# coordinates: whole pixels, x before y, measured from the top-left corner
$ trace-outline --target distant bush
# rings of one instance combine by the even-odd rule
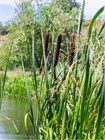
[[[5,86],[4,93],[4,94],[9,95],[16,97],[25,98],[27,97],[26,89],[24,81],[24,78],[20,76],[16,76],[18,77],[14,77],[13,79],[8,79]],[[32,79],[28,79],[28,81],[29,87],[32,92],[33,89],[33,84]]]

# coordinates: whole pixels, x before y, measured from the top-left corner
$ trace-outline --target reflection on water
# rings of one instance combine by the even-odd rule
[[[0,113],[0,140],[10,140],[15,139],[13,140],[17,140],[21,139],[19,140],[27,139],[24,127],[24,118],[25,114],[29,108],[29,106],[26,100],[17,99],[12,97],[6,97],[8,96],[4,97],[3,97]],[[6,119],[4,116],[5,116],[11,119],[16,125],[20,133],[21,134],[16,134],[16,132],[13,125],[11,121]],[[30,130],[31,130],[31,124],[30,125]],[[31,131],[30,132],[30,133],[32,136]]]

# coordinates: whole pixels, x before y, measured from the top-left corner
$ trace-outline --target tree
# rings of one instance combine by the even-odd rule
[[[74,1],[70,0],[51,0],[51,3],[48,5],[42,5],[38,7],[42,10],[40,10],[38,21],[39,19],[39,24],[40,24],[44,27],[42,28],[47,28],[48,30],[52,30],[51,26],[52,27],[53,25],[55,29],[59,32],[64,32],[66,30],[67,32],[67,30],[71,32],[73,28],[73,31],[77,25],[78,19],[78,15],[79,11],[78,13],[79,4]],[[70,7],[72,7],[72,10],[70,10]]]
[[[7,44],[8,46],[8,42],[10,45],[12,41],[12,47],[13,45],[12,50],[14,56],[14,53],[17,59],[11,60],[15,62],[13,63],[18,63],[15,65],[20,65],[20,54],[22,54],[24,58],[25,67],[26,66],[30,66],[31,64],[30,65],[31,59],[30,61],[31,57],[30,59],[31,54],[32,38],[34,27],[34,11],[33,7],[32,2],[31,0],[26,0],[28,1],[20,1],[20,3],[15,3],[17,4],[17,8],[16,11],[17,15],[14,20],[12,24],[10,24],[9,28],[9,32],[10,32],[8,36],[7,37]],[[9,39],[9,42],[8,41]]]
[[[16,11],[17,15],[12,22],[9,27],[9,33],[7,37],[7,46],[11,46],[8,44],[12,44],[13,47],[12,52],[13,56],[15,53],[15,57],[12,57],[12,64],[14,64],[15,63],[18,67],[21,63],[20,62],[20,54],[22,54],[24,58],[24,62],[27,67],[31,66],[31,55],[32,39],[33,35],[35,39],[34,41],[35,43],[35,56],[38,67],[40,65],[40,61],[42,54],[42,44],[41,29],[42,29],[44,34],[48,31],[52,32],[53,27],[55,30],[55,39],[59,32],[65,34],[65,37],[70,33],[74,31],[77,26],[78,12],[78,5],[79,4],[75,5],[75,1],[70,1],[72,0],[67,1],[61,0],[51,0],[51,2],[47,4],[38,3],[40,1],[37,1],[37,8],[33,4],[33,0],[24,0],[26,1],[20,0],[20,2],[15,4],[17,5],[17,7]],[[70,10],[70,5],[72,8],[72,10]],[[63,40],[63,44],[64,42],[66,40]]]

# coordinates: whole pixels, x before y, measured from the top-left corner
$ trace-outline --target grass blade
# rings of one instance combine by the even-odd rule
[[[104,104],[105,88],[105,76],[104,74],[104,79],[103,84],[102,93],[100,103],[99,112],[96,126],[96,132],[95,139],[99,139],[100,126],[102,121],[103,116]],[[105,117],[105,116],[104,115],[104,117]]]
[[[99,37],[105,27],[105,22],[104,22],[98,34],[98,38]]]
[[[90,39],[92,31],[93,26],[96,20],[99,16],[104,10],[105,7],[104,6],[100,8],[94,16],[92,20],[91,21],[90,26],[89,24],[88,35],[88,41]]]
[[[48,93],[49,88],[48,77],[47,64],[47,59],[45,53],[45,49],[44,42],[43,33],[41,29],[42,42],[43,48],[44,60],[44,67],[45,73],[46,83],[46,87]]]
[[[24,65],[23,61],[23,57],[21,55],[21,59],[23,71],[25,84],[28,98],[29,103],[30,107],[31,114],[32,120],[33,128],[35,131],[34,122],[34,117],[33,113],[32,102],[29,89],[28,84],[28,82],[26,76]]]
[[[84,86],[83,97],[81,107],[81,117],[80,130],[80,138],[82,138],[82,130],[85,116],[85,103],[88,90],[89,84],[90,68],[89,57],[89,53],[88,51],[88,56],[86,65],[86,69],[85,80]]]
[[[30,114],[26,113],[24,119],[24,125],[28,139],[30,139],[28,131],[28,123],[27,125],[28,119],[28,115]]]
[[[13,121],[9,118],[8,117],[3,115],[3,117],[12,122],[13,125],[15,129],[17,134],[19,134],[19,131],[15,123],[13,122],[15,121]]]
[[[85,4],[85,0],[83,0],[82,5],[82,7],[79,20],[78,25],[78,35],[80,35],[82,25],[84,14]]]
[[[34,87],[36,92],[36,96],[38,100],[37,89],[37,85],[36,72],[35,59],[35,51],[34,38],[34,34],[33,32],[32,41],[32,63],[33,71],[34,77],[33,75],[34,79],[34,83],[35,87]]]
[[[13,45],[11,45],[8,55],[7,63],[6,66],[4,75],[2,88],[2,92],[3,92],[5,84],[7,71],[8,67],[11,54],[12,46]]]
[[[79,24],[78,24],[78,37],[80,35],[82,24],[83,23],[84,9],[85,8],[85,0],[83,0],[83,3],[82,3],[82,9],[80,14],[80,18],[79,18]],[[75,56],[75,61],[77,62],[75,63],[74,75],[75,75],[75,78],[77,80],[77,70],[78,70],[78,46],[77,45],[76,56]],[[74,98],[74,105],[75,105],[75,92],[76,92],[76,84],[74,83],[74,87],[73,87],[73,95],[74,97],[73,97]],[[79,40],[78,40],[78,44],[79,44]],[[78,38],[79,39],[79,38]]]

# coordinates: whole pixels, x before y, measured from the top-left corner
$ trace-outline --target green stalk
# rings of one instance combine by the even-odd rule
[[[53,59],[51,67],[51,82],[50,86],[52,86],[54,73],[54,29],[53,27],[52,38],[52,49],[51,54]]]
[[[47,64],[47,59],[45,53],[45,49],[44,42],[43,33],[41,29],[42,42],[43,46],[44,61],[44,68],[45,72],[46,84],[47,94],[49,89],[48,77]]]
[[[65,128],[66,128],[65,124],[67,124],[65,122],[66,121],[66,102],[65,102],[66,100],[64,99],[64,103],[63,103],[63,111],[62,111],[62,124],[61,124],[61,140],[64,140],[65,139],[65,133],[66,133]],[[64,97],[65,98],[65,97]]]
[[[83,0],[81,14],[80,12],[80,16],[78,24],[78,29],[77,34],[78,32],[78,44],[79,46],[80,39],[79,38],[81,31],[83,20],[84,13],[85,5],[85,0]],[[75,67],[74,72],[75,78],[77,81],[77,77],[78,65],[78,45],[77,47],[75,59],[76,63],[75,62]],[[76,84],[74,82],[73,92],[74,104],[75,106],[75,96],[76,88]]]
[[[86,64],[86,68],[85,81],[84,85],[83,98],[82,96],[83,100],[82,98],[81,111],[81,117],[80,130],[80,137],[82,140],[82,130],[84,122],[85,116],[85,103],[87,95],[89,85],[89,81],[90,69],[89,56],[89,52],[88,50],[88,55]]]
[[[12,123],[17,134],[21,134],[20,133],[15,123],[13,122],[15,121],[13,121],[9,118],[7,116],[3,115],[3,117],[10,121],[12,122],[10,123]]]
[[[105,27],[105,22],[104,22],[98,34],[98,38],[99,37]]]
[[[2,99],[4,88],[6,80],[7,71],[8,67],[11,54],[12,46],[11,44],[10,49],[8,55],[6,66],[4,75],[3,82],[2,82],[0,78],[0,108],[1,110]]]
[[[22,69],[23,69],[24,79],[27,93],[28,100],[30,107],[31,115],[31,119],[34,131],[35,131],[34,120],[33,110],[32,106],[32,102],[30,93],[28,85],[28,83],[26,75],[24,66],[23,59],[22,55],[21,55]]]
[[[103,88],[102,87],[101,100],[100,100],[99,114],[98,115],[97,123],[96,123],[96,134],[95,134],[95,139],[99,139],[100,127],[102,125],[102,119],[103,119],[103,117],[105,117],[103,114],[103,111],[105,111],[104,109],[104,103],[105,103],[105,100],[104,99],[105,99],[105,74],[104,73]],[[105,118],[104,118],[105,119]],[[103,125],[104,125],[104,124]]]
[[[5,84],[7,71],[9,63],[11,52],[12,48],[12,44],[11,46],[8,54],[7,64],[6,65],[4,77],[3,82],[2,88],[2,92],[3,92]]]
[[[100,8],[96,13],[92,19],[90,25],[89,24],[88,35],[88,43],[91,37],[93,26],[96,20],[103,11],[104,11],[105,7],[104,6]]]
[[[36,70],[35,57],[35,52],[34,39],[34,34],[33,32],[32,41],[32,64],[34,77],[34,82],[35,88],[34,86],[35,90],[35,91],[37,99],[38,99],[37,90],[37,83],[36,74]]]
[[[78,36],[79,36],[81,32],[82,25],[84,16],[85,3],[85,0],[83,0],[82,5],[82,7],[79,20],[78,25],[78,32],[77,30]]]

